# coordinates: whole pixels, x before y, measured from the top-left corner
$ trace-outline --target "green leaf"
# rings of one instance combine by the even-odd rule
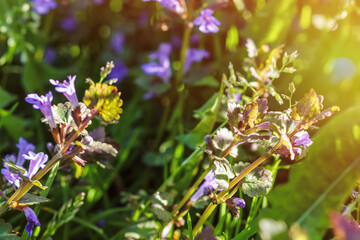
[[[150,201],[151,201],[152,205],[151,203],[153,213],[161,220],[164,221],[169,221],[172,219],[172,215],[168,210],[167,212],[166,207],[171,206],[173,202],[173,198],[171,194],[166,192],[156,192],[152,197]]]
[[[219,82],[212,76],[208,76],[201,78],[202,79],[196,81],[191,84],[194,86],[204,86],[213,87],[217,87],[219,86]]]
[[[274,189],[268,197],[270,204],[272,208],[265,211],[259,216],[279,220],[283,220],[289,226],[294,223],[298,223],[313,239],[321,239],[328,228],[329,224],[328,211],[331,209],[340,210],[343,204],[359,178],[360,162],[359,144],[360,106],[356,106],[337,116],[321,129],[313,139],[313,144],[309,149],[307,157],[302,163],[294,166],[290,171],[289,183]]]
[[[238,30],[236,26],[237,25],[232,25],[228,31],[227,33],[226,42],[226,49],[230,51],[231,52],[235,52],[239,43],[239,35]]]
[[[193,149],[195,149],[197,145],[201,144],[204,140],[205,135],[210,133],[212,130],[217,119],[218,112],[220,107],[224,89],[225,88],[224,79],[226,79],[226,75],[223,75],[223,77],[221,85],[219,91],[218,91],[216,100],[209,110],[205,111],[204,110],[204,115],[202,119],[190,133],[180,136],[177,139],[185,144],[189,147]]]
[[[83,204],[83,202],[85,195],[84,193],[81,193],[76,196],[74,200],[71,199],[60,208],[54,215],[52,219],[48,223],[46,227],[46,229],[42,237],[42,239],[47,239],[51,236],[55,234],[56,230],[65,224],[73,219]]]
[[[111,157],[115,157],[118,153],[117,149],[116,149],[110,144],[102,142],[96,141],[83,141],[78,144],[84,149],[84,150],[91,153],[94,152],[102,154],[107,154],[113,156]],[[93,139],[89,136],[88,136],[84,138],[89,138]]]
[[[4,108],[5,107],[12,102],[17,98],[15,95],[9,93],[1,87],[0,88],[0,108]]]
[[[155,221],[141,221],[143,222],[138,221],[138,222],[131,224],[133,225],[128,225],[125,231],[125,239],[153,239],[157,232],[157,226]]]
[[[273,179],[271,178],[272,173],[271,171],[266,169],[263,167],[258,167],[246,175],[242,181],[242,191],[247,195],[250,197],[259,197],[266,194],[269,189],[271,188]],[[236,164],[235,163],[234,168],[233,168],[236,174],[239,174],[246,168],[250,165],[250,163],[246,163],[240,162]]]
[[[321,100],[313,89],[311,88],[309,92],[305,94],[304,98],[301,99],[292,109],[291,115],[294,120],[304,120],[306,121],[312,118],[318,116],[322,108],[322,105]]]
[[[6,223],[4,219],[0,219],[0,239],[13,240],[20,240],[20,237],[15,234],[12,233],[12,228],[11,224],[7,223]]]
[[[225,159],[223,160],[215,160],[214,163],[214,167],[211,169],[215,172],[214,173],[217,185],[218,183],[218,188],[223,190],[227,190],[229,186],[229,180],[235,177],[234,173],[231,166],[227,160]]]
[[[21,198],[19,203],[23,205],[33,205],[42,203],[51,201],[50,200],[50,199],[45,198],[45,197],[34,195],[27,193]]]

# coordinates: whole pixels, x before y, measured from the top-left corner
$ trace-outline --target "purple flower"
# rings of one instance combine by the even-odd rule
[[[183,7],[180,4],[178,0],[142,0],[143,2],[154,1],[159,2],[163,7],[167,8],[176,13],[179,14],[183,13],[184,11]]]
[[[245,199],[239,198],[233,198],[232,200],[234,205],[241,208],[244,208],[246,204],[244,200]]]
[[[44,55],[44,60],[49,64],[53,64],[55,61],[57,56],[56,52],[54,48],[49,47],[47,48],[46,49]]]
[[[4,163],[4,167],[6,168],[1,169],[1,173],[6,179],[10,184],[14,184],[17,187],[19,187],[21,182],[21,177],[17,174],[10,172],[10,171],[6,165]]]
[[[192,196],[190,199],[190,201],[194,202],[198,200],[201,196],[203,196],[205,191],[211,191],[215,190],[218,186],[218,185],[216,182],[215,176],[213,171],[211,170],[204,178],[205,181],[202,184],[199,188]]]
[[[62,84],[58,80],[50,79],[49,81],[51,84],[55,86],[55,90],[60,93],[63,93],[64,95],[73,106],[75,108],[80,105],[79,104],[78,99],[76,93],[75,86],[74,82],[75,84],[76,75],[73,76],[69,75],[68,78],[69,82],[68,83],[65,79]]]
[[[111,42],[111,46],[113,50],[114,50],[116,54],[120,54],[122,52],[123,48],[123,46],[125,39],[122,33],[116,33],[114,34],[113,34]]]
[[[108,76],[109,79],[113,79],[114,78],[118,79],[117,82],[120,83],[125,76],[128,75],[128,70],[125,64],[119,61],[117,62],[115,62],[114,67],[111,72]]]
[[[169,56],[172,48],[171,49],[171,44],[167,43],[161,43],[159,47],[158,51],[150,53],[149,57],[155,61],[156,62],[149,62],[151,63],[144,64],[141,66],[144,72],[149,75],[153,75],[155,74],[159,77],[165,82],[169,82],[171,75],[171,69]]]
[[[74,30],[76,28],[77,24],[77,22],[75,18],[73,18],[75,17],[71,15],[62,19],[60,24],[62,28],[66,31],[70,32]]]
[[[302,145],[303,146],[306,151],[308,145],[309,147],[312,143],[312,142],[309,137],[309,134],[305,131],[301,131],[297,133],[296,133],[292,138],[294,145],[297,147]]]
[[[25,160],[23,156],[24,153],[28,153],[29,151],[33,151],[35,150],[35,146],[24,139],[20,137],[19,139],[19,143],[17,144],[16,145],[19,150],[18,152],[18,156],[16,158],[15,154],[7,155],[5,156],[4,160],[7,161],[11,160],[12,162],[18,166],[23,167]],[[14,184],[16,187],[20,187],[21,178],[19,175],[14,173],[10,172],[9,167],[4,163],[4,167],[5,168],[1,169],[1,172],[5,177],[10,184]],[[27,172],[25,172],[26,176]]]
[[[201,49],[197,49],[191,48],[190,50],[189,48],[186,54],[186,58],[184,68],[184,72],[187,72],[190,68],[193,62],[200,62],[204,59],[202,58],[208,58],[210,55],[208,51]]]
[[[95,5],[99,5],[103,3],[105,1],[103,0],[93,0],[93,2]]]
[[[39,109],[44,115],[48,122],[51,129],[57,128],[54,120],[52,111],[51,106],[51,101],[53,100],[53,96],[51,91],[50,91],[45,95],[39,96],[36,94],[34,93],[30,94],[29,93],[25,99],[25,101],[31,104],[33,104],[33,108],[35,109]]]
[[[35,213],[30,207],[26,206],[23,210],[24,213],[28,222],[27,226],[26,227],[27,232],[28,230],[28,235],[31,236],[32,234],[33,229],[34,225],[41,226],[41,225]]]
[[[19,139],[19,143],[15,146],[19,149],[17,159],[14,163],[19,166],[23,166],[25,162],[25,159],[23,155],[24,154],[28,153],[30,151],[34,151],[35,149],[35,145],[32,144],[27,141],[21,137]]]
[[[35,154],[34,152],[30,151],[29,151],[27,155],[25,154],[23,155],[25,159],[30,161],[29,167],[29,171],[24,175],[26,176],[30,179],[37,173],[39,169],[44,167],[45,166],[45,162],[48,160],[48,156],[42,152]]]
[[[56,1],[52,0],[31,0],[31,2],[33,5],[33,10],[39,14],[43,15],[48,13],[51,10],[49,9],[54,9],[58,6],[57,5]]]
[[[214,17],[211,15],[215,12],[211,9],[205,9],[201,11],[200,16],[195,19],[193,23],[196,25],[200,26],[199,29],[201,32],[206,33],[215,33],[219,31],[219,27],[218,27],[221,23]]]

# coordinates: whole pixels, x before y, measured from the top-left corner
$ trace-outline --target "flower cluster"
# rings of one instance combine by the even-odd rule
[[[216,18],[212,16],[214,12],[212,9],[205,9],[201,11],[200,16],[195,19],[193,23],[195,24],[193,25],[199,26],[199,30],[204,33],[215,33],[219,31],[219,27],[218,26],[222,24],[216,19]]]
[[[179,1],[180,0],[142,0],[143,2],[154,1],[155,1],[159,3],[164,7],[178,14],[180,14],[184,13],[184,9],[181,5]]]

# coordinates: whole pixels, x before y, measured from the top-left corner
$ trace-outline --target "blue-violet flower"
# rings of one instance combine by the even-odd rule
[[[195,19],[193,23],[195,25],[199,26],[199,30],[204,33],[215,33],[219,31],[219,27],[218,26],[222,24],[214,17],[211,15],[215,12],[211,9],[205,9],[201,11],[200,16]]]
[[[43,15],[48,13],[50,10],[51,9],[55,9],[57,6],[57,4],[55,0],[31,0],[31,2],[33,5],[33,10],[39,14]]]
[[[207,58],[211,55],[210,54],[208,51],[201,49],[196,49],[192,48],[187,50],[185,62],[184,67],[184,72],[187,72],[190,68],[193,62],[200,62],[204,59],[202,58]]]
[[[55,90],[60,93],[63,93],[64,95],[72,105],[75,108],[79,106],[78,98],[77,97],[75,88],[75,84],[76,75],[72,76],[69,75],[68,78],[69,82],[68,83],[65,79],[61,84],[58,80],[50,79],[49,81],[51,84],[55,86]]]
[[[23,210],[24,213],[28,222],[27,226],[26,227],[27,232],[28,230],[28,235],[31,236],[32,234],[33,229],[34,225],[41,226],[41,225],[35,213],[30,207],[26,206]]]
[[[24,175],[26,176],[30,179],[37,173],[39,169],[44,167],[45,166],[45,162],[48,160],[48,156],[42,152],[35,154],[34,152],[30,151],[29,151],[27,155],[25,154],[23,155],[26,160],[30,160],[29,169],[29,171]]]
[[[180,4],[178,0],[142,0],[143,2],[154,1],[158,2],[159,3],[164,7],[169,9],[174,12],[178,14],[180,14],[184,12],[184,9]]]
[[[155,74],[159,77],[165,82],[169,82],[171,75],[171,68],[169,56],[172,48],[170,43],[161,43],[159,47],[158,51],[150,53],[149,57],[156,62],[152,62],[145,64],[141,66],[143,70],[146,74],[151,75]]]
[[[114,67],[111,72],[108,76],[109,79],[113,79],[115,78],[117,79],[117,83],[120,83],[125,76],[128,75],[128,69],[124,63],[120,61],[118,61],[114,63]]]
[[[114,33],[111,40],[111,47],[115,52],[116,54],[120,54],[122,52],[125,39],[122,33],[118,32],[116,33]]]
[[[50,128],[52,129],[56,128],[56,126],[53,115],[51,107],[51,103],[53,99],[53,96],[51,91],[49,91],[45,96],[43,95],[39,96],[36,94],[34,93],[30,94],[29,93],[25,99],[25,101],[31,104],[33,104],[33,108],[35,109],[39,109],[44,115],[45,117],[48,121]]]
[[[189,200],[193,202],[197,201],[200,197],[204,195],[204,192],[211,191],[215,190],[218,186],[218,185],[216,182],[215,176],[213,171],[211,170],[204,178],[205,181],[204,181],[198,189],[192,196]]]

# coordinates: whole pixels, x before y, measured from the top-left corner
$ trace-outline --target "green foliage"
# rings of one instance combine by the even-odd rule
[[[20,205],[33,205],[48,202],[51,200],[44,197],[31,194],[27,193],[22,197],[20,201]]]
[[[11,94],[5,90],[1,87],[0,88],[0,108],[4,108],[5,107],[12,102],[17,98],[15,95]]]
[[[263,167],[258,167],[252,171],[243,178],[242,183],[242,191],[247,195],[250,197],[259,197],[265,195],[271,187],[272,185],[273,178],[271,177],[272,173],[271,171],[266,169]],[[239,163],[234,165],[234,170],[236,174],[240,174],[244,169],[250,165],[251,164],[247,163],[239,162]]]
[[[225,74],[224,76],[223,74],[222,81],[219,91],[218,90],[216,101],[212,104],[211,108],[201,110],[203,117],[201,120],[191,132],[181,136],[177,137],[178,140],[184,143],[189,147],[195,149],[197,145],[201,144],[203,142],[205,135],[207,135],[213,128],[217,119],[218,114],[220,107],[223,94],[225,86],[224,82],[226,78]],[[208,102],[204,104],[209,107],[210,103],[210,102]],[[211,98],[209,101],[213,102],[215,100]]]
[[[232,167],[229,163],[225,158],[221,159],[222,160],[216,159],[214,161],[214,166],[212,169],[214,172],[215,178],[218,185],[218,188],[224,190],[228,189],[229,185],[229,180],[235,177]]]
[[[85,195],[86,194],[82,193],[75,197],[74,201],[71,199],[60,208],[54,215],[47,225],[46,229],[41,239],[42,240],[48,239],[51,236],[55,234],[56,230],[62,226],[66,223],[72,220],[78,212],[80,208],[83,204],[83,202]]]
[[[152,196],[151,200],[151,204],[152,210],[157,217],[158,218],[163,221],[168,221],[172,219],[172,217],[171,212],[167,211],[166,208],[171,206],[173,202],[173,198],[170,193],[164,192],[157,192]]]
[[[288,183],[275,189],[269,196],[269,201],[272,207],[268,211],[264,211],[259,217],[264,218],[280,219],[286,222],[288,226],[295,223],[300,224],[311,237],[320,240],[328,226],[328,217],[327,212],[331,209],[340,210],[341,206],[358,179],[358,173],[360,169],[360,158],[359,145],[358,132],[354,133],[353,129],[359,129],[360,121],[360,106],[356,106],[337,116],[319,131],[313,140],[314,142],[309,151],[307,158],[300,164],[293,167],[290,172],[290,178]]]
[[[4,219],[0,219],[0,239],[7,240],[20,240],[20,237],[10,231],[12,231],[12,227],[11,224],[7,223],[6,223]]]
[[[90,87],[86,90],[84,95],[83,102],[91,109],[95,109],[99,111],[99,114],[103,121],[107,123],[116,123],[120,119],[120,115],[123,111],[121,107],[123,105],[123,101],[120,98],[121,93],[119,93],[117,87],[109,85],[105,83],[93,83],[90,79]]]
[[[157,232],[156,228],[157,228],[156,222],[154,221],[139,221],[137,222],[132,224],[126,227],[125,238],[128,239],[151,239],[155,236]]]

